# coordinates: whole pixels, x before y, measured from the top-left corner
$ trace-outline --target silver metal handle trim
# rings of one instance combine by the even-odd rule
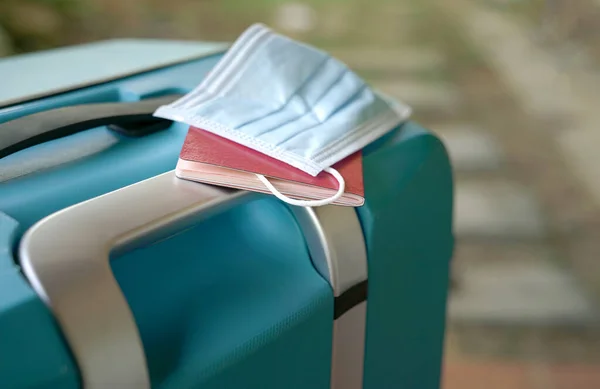
[[[334,296],[338,297],[344,292],[353,286],[363,281],[367,280],[368,276],[366,248],[362,229],[354,208],[330,205],[316,208],[305,208],[295,207],[291,208],[305,236],[314,266],[323,277],[328,280],[334,291]]]
[[[318,272],[331,284],[335,298],[341,296],[345,291],[367,279],[368,275],[367,253],[362,228],[354,208],[329,205],[316,208],[307,208],[291,207],[306,239],[313,263]],[[330,389],[361,389],[363,382],[365,349],[367,302],[363,302],[351,309],[333,322],[332,356]]]
[[[251,192],[238,191],[181,180],[172,171],[70,207],[46,217],[27,231],[20,245],[21,266],[34,289],[52,310],[76,359],[85,389],[104,389],[109,382],[125,387],[151,388],[144,350],[134,318],[109,265],[109,253],[120,254],[164,238],[240,201],[248,201],[250,196],[261,196]],[[314,266],[331,285],[335,296],[339,296],[350,287],[367,279],[367,261],[363,233],[354,208],[326,206],[317,208],[291,207],[305,236]],[[364,308],[349,316],[344,315],[334,323],[334,350],[353,344],[353,356],[336,353],[332,356],[332,389],[361,373],[364,356],[364,329],[366,314]]]
[[[35,290],[52,310],[61,327],[82,374],[83,386],[87,389],[104,389],[108,383],[117,383],[122,387],[151,388],[143,347],[134,318],[109,265],[109,253],[114,249],[121,253],[170,235],[234,202],[247,198],[251,193],[188,182],[177,178],[172,171],[70,207],[46,217],[26,232],[20,246],[20,257],[23,270]]]

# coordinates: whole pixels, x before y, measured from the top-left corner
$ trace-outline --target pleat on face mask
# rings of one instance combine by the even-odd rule
[[[407,119],[411,112],[410,107],[375,92],[343,63],[320,50],[278,34],[261,24],[256,24],[247,29],[232,46],[198,87],[178,100],[157,110],[155,116],[186,123],[213,133],[268,155],[314,176],[324,170],[331,172],[332,165],[359,150],[391,130]],[[336,177],[342,187],[343,179]]]

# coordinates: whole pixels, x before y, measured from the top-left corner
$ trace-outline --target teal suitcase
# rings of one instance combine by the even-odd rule
[[[151,118],[152,107],[187,92],[197,85],[228,47],[222,44],[141,40],[116,40],[0,59],[3,84],[0,93],[0,173],[0,387],[7,389],[34,388],[299,388],[397,388],[432,389],[440,386],[449,262],[452,254],[452,175],[446,151],[437,137],[411,121],[364,149],[365,206],[358,208],[328,206],[311,209],[289,206],[269,196],[188,182],[175,178],[173,172],[187,127]]]

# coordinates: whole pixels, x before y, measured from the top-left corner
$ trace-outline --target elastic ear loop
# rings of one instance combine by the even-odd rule
[[[273,186],[264,175],[256,174],[257,176],[270,191],[279,199],[292,205],[306,207],[316,207],[330,204],[339,199],[344,194],[345,188],[345,181],[341,174],[336,170],[332,168],[325,168],[324,171],[335,177],[339,184],[339,187],[337,193],[331,197],[320,200],[299,200],[290,198],[284,195]]]

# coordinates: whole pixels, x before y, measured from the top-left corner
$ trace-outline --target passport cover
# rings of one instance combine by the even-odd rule
[[[332,196],[338,190],[338,182],[334,177],[325,172],[321,172],[315,177],[285,163],[254,150],[199,128],[190,127],[182,148],[176,171],[178,176],[182,178],[225,186],[270,193],[254,174],[261,174],[268,178],[276,188],[291,197],[300,198],[320,199]],[[342,205],[351,205],[356,206],[364,204],[364,194],[362,160],[362,152],[359,151],[332,166],[343,176],[346,184],[344,196],[338,202]]]

